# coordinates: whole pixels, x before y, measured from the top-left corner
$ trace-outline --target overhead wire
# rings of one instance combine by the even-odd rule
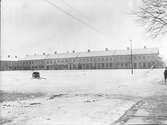
[[[98,30],[93,26],[86,22],[75,16],[69,12],[59,6],[54,2],[52,2],[49,0],[43,0],[45,1],[49,4],[56,8],[58,10],[62,12],[68,16],[69,16],[73,19],[88,27],[90,29],[98,33],[100,33],[100,31]]]
[[[84,14],[83,16],[83,12],[82,14],[78,9],[75,8],[70,4],[65,1],[66,0],[62,0],[60,1],[72,10],[76,12],[82,16],[82,17],[87,18]]]
[[[65,5],[73,11],[77,13],[83,17],[85,18],[83,19],[89,20],[87,18],[89,17],[87,17],[81,12],[77,9],[72,6],[72,5],[68,3],[64,0],[60,0],[63,4],[64,2],[64,6]],[[104,32],[98,30],[98,32],[100,36],[100,38],[105,39],[103,38],[107,39],[105,38],[111,39],[111,38],[107,36]],[[95,29],[97,30],[96,27]],[[99,37],[99,36],[98,35],[98,37]]]

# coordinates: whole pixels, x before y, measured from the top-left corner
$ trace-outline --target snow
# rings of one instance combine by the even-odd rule
[[[3,117],[13,118],[11,117],[13,116],[18,116],[13,120],[13,124],[21,124],[26,121],[26,125],[41,125],[70,124],[86,125],[92,124],[97,125],[109,124],[113,121],[117,120],[124,111],[128,109],[133,103],[132,101],[116,99],[104,98],[98,99],[100,98],[96,98],[78,97],[68,97],[63,98],[57,98],[53,100],[48,101],[43,99],[37,99],[29,101],[23,101],[23,106],[26,106],[26,108],[21,106],[18,102],[12,103],[7,103],[11,105],[10,109],[2,110]],[[30,106],[29,104],[32,102],[38,102],[42,103],[42,105]],[[96,100],[93,102],[89,102],[86,100],[93,100],[91,99]]]
[[[81,70],[39,71],[42,77],[47,79],[41,79],[39,80],[31,78],[32,71],[10,71],[0,72],[1,80],[0,90],[3,90],[9,92],[35,93],[40,92],[45,94],[47,96],[34,99],[23,100],[19,100],[6,102],[1,102],[1,110],[2,118],[11,119],[13,124],[30,125],[53,125],[59,124],[63,125],[67,124],[88,125],[104,125],[113,123],[116,120],[127,110],[134,104],[142,98],[155,95],[167,95],[167,86],[163,85],[163,69],[148,69],[146,70],[134,70],[134,75],[130,75],[130,70]],[[50,99],[48,97],[61,94],[63,95]]]
[[[37,80],[37,79],[31,79],[32,71],[18,71],[4,72],[0,72],[1,80],[1,87],[0,89],[3,90],[14,92],[42,92],[46,94],[65,93],[70,94],[74,93],[75,94],[77,93],[82,94],[94,93],[117,94],[130,95],[141,96],[146,96],[152,94],[156,91],[162,90],[165,87],[159,86],[159,82],[162,82],[163,78],[163,70],[161,69],[149,69],[147,70],[136,70],[135,69],[133,77],[130,73],[130,70],[73,70],[48,71],[40,71],[41,77],[46,78],[46,79]]]

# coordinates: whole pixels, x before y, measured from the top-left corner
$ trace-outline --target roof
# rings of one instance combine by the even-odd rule
[[[105,51],[97,51],[83,52],[67,53],[59,53],[55,54],[39,55],[29,55],[19,60],[33,60],[46,59],[61,58],[69,58],[84,57],[88,57],[103,56],[107,56],[122,55],[130,55],[131,51],[130,53],[130,50],[109,50]],[[146,48],[142,49],[134,49],[133,48],[132,53],[136,55],[137,54],[158,54],[159,52],[160,51],[156,48]]]
[[[10,57],[0,57],[0,61],[18,61],[19,59],[20,58]]]

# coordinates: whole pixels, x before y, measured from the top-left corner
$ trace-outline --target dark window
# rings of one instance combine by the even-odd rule
[[[128,67],[128,63],[125,63],[125,66]]]
[[[123,67],[123,63],[121,63],[121,67]]]
[[[150,69],[151,67],[151,63],[149,61],[148,66]]]
[[[143,68],[147,67],[146,66],[145,62],[144,64],[143,62]]]
[[[112,67],[112,63],[110,63],[110,67]]]

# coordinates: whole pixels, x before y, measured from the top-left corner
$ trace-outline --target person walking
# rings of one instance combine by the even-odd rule
[[[167,68],[166,66],[164,73],[164,78],[166,84],[167,76]]]

